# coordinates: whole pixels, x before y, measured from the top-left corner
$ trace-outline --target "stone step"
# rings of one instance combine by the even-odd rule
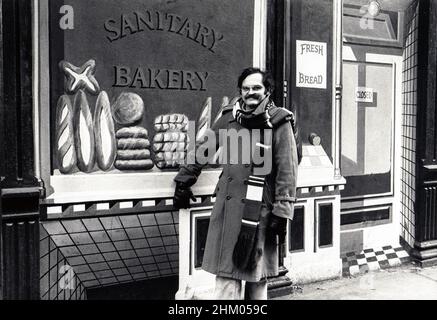
[[[276,289],[276,288],[289,286],[293,284],[291,280],[287,277],[286,276],[282,276],[273,279],[269,279],[268,284],[268,289]]]
[[[268,278],[268,298],[274,298],[288,295],[292,294],[297,291],[303,290],[299,287],[294,285],[293,284],[292,280],[285,275],[289,271],[283,267],[282,271],[280,267],[279,276],[270,278]]]

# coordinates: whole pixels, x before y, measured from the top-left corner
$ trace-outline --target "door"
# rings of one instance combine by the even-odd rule
[[[342,175],[347,178],[347,184],[342,192],[343,199],[387,195],[391,194],[393,189],[392,183],[393,171],[393,96],[393,79],[394,65],[385,63],[374,63],[367,61],[344,61],[343,66],[344,82],[344,89],[341,128],[341,163]]]
[[[398,55],[384,54],[384,50],[365,46],[352,46],[344,46],[343,67],[343,101],[341,115],[341,172],[347,181],[345,189],[341,191],[342,201],[342,210],[349,208],[362,208],[383,204],[388,206],[389,210],[386,218],[391,222],[396,220],[399,195],[399,184],[394,182],[399,180],[400,166],[400,139],[401,81],[402,77],[401,70],[402,57]]]

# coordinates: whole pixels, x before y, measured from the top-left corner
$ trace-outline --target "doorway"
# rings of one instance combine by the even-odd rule
[[[396,103],[395,92],[397,88],[396,83],[396,64],[392,62],[397,57],[387,56],[378,62],[367,59],[361,61],[351,56],[343,60],[343,97],[341,129],[341,173],[347,180],[347,184],[341,194],[344,200],[369,198],[379,196],[393,196],[394,156],[395,140],[394,129],[395,107]]]
[[[343,99],[341,117],[341,171],[347,182],[341,193],[341,231],[350,231],[342,234],[342,252],[353,251],[358,248],[368,248],[398,243],[400,232],[399,228],[400,188],[396,181],[400,181],[401,145],[401,137],[400,133],[402,109],[402,49],[386,48],[351,44],[343,46]],[[353,237],[353,233],[359,234],[359,238]]]

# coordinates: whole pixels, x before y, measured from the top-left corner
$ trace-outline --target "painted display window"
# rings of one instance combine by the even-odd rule
[[[264,37],[261,31],[263,24],[259,21],[266,3],[252,0],[233,1],[197,0],[174,1],[154,0],[131,0],[122,2],[114,0],[76,0],[70,3],[60,0],[38,1],[35,51],[36,78],[39,124],[35,136],[39,139],[37,164],[46,192],[45,202],[49,204],[86,203],[85,207],[103,201],[171,198],[174,192],[173,179],[181,163],[185,163],[190,142],[196,141],[211,124],[222,106],[238,95],[237,80],[242,70],[248,66],[261,65],[265,55]],[[205,195],[213,190],[218,169],[213,167],[199,178],[197,193]]]
[[[242,69],[252,64],[253,52],[253,1],[216,1],[212,0],[162,1],[133,0],[121,2],[113,0],[77,0],[70,4],[60,0],[50,0],[48,10],[49,23],[50,135],[50,175],[92,175],[106,173],[112,174],[176,170],[185,159],[190,132],[199,132],[208,127],[221,106],[238,94],[236,80]],[[197,121],[195,127],[190,131],[189,121]]]

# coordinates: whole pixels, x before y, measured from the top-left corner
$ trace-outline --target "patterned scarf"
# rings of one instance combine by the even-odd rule
[[[261,101],[261,103],[254,109],[250,110],[244,103],[241,98],[234,104],[233,115],[237,122],[241,124],[244,127],[251,129],[274,128],[270,120],[271,117],[268,110],[276,105],[267,97]]]

